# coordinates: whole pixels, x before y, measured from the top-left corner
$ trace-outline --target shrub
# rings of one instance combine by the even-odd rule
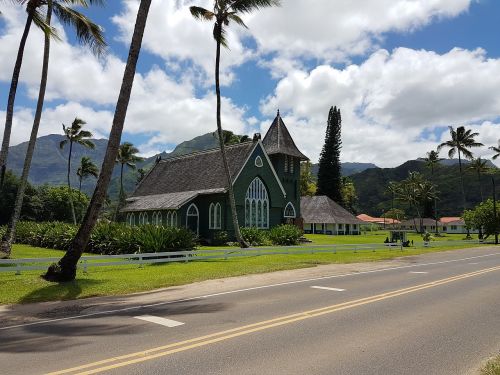
[[[196,237],[187,230],[182,228],[158,227],[151,225],[136,227],[129,227],[121,223],[98,223],[92,231],[86,251],[99,254],[125,254],[141,252],[164,252],[176,250],[192,250],[196,245]],[[46,222],[42,223],[26,222],[18,222],[16,234],[16,242],[34,246],[64,250],[68,250],[78,229],[75,225],[58,222]],[[5,229],[0,229],[1,234]]]
[[[280,245],[284,246],[297,245],[299,242],[299,240],[303,233],[299,228],[294,225],[286,224],[272,228],[269,232],[269,238],[274,245]]]
[[[249,227],[247,228],[240,228],[240,231],[242,236],[244,240],[252,246],[260,246],[264,245],[268,242],[268,238],[267,231],[261,230],[254,227]]]
[[[229,241],[229,237],[227,232],[225,231],[220,230],[215,232],[214,233],[212,241],[212,244],[216,246],[221,246],[226,245]]]

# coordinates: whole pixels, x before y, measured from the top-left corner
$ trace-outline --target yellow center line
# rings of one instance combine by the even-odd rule
[[[191,339],[125,355],[114,357],[80,366],[50,373],[47,375],[76,374],[94,374],[142,362],[223,341],[256,332],[328,314],[388,299],[468,278],[500,270],[499,266],[473,272],[426,283],[414,286],[342,303],[280,317],[243,326]]]

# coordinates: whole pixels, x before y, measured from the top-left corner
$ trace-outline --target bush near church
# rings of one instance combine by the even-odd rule
[[[146,225],[135,227],[131,227],[118,223],[98,223],[92,232],[86,252],[101,254],[125,254],[159,252],[164,252],[180,250],[193,250],[197,244],[197,238],[189,231],[183,228],[177,228]],[[32,246],[62,250],[68,250],[78,229],[76,225],[59,222],[46,222],[42,223],[28,222],[18,222],[15,242]],[[4,233],[6,227],[0,227],[0,234]]]

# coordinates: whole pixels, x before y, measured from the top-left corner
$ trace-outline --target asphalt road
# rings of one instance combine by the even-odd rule
[[[241,290],[228,288],[183,301],[153,300],[146,305],[110,306],[105,313],[95,312],[88,314],[76,311],[32,322],[13,324],[5,319],[0,324],[0,374],[81,373],[140,374],[346,374],[473,374],[485,359],[500,351],[500,247],[491,247],[423,255],[388,264],[384,269],[374,267],[366,271],[296,280],[290,277],[277,284],[266,285],[264,275],[262,284]]]

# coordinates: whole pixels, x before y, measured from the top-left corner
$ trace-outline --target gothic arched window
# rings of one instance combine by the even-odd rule
[[[267,229],[269,226],[269,199],[266,187],[262,181],[257,176],[248,187],[245,199],[245,227],[256,227],[260,229]]]

